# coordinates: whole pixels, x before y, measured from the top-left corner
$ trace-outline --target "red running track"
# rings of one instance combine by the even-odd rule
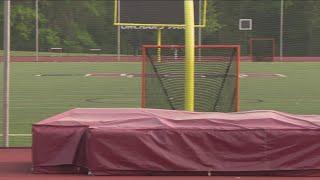
[[[210,180],[271,180],[315,180],[320,179],[320,177],[258,177],[246,176],[248,177],[224,176],[205,177],[203,176],[199,177],[195,176],[142,176],[97,176],[75,175],[68,175],[58,174],[54,175],[50,174],[31,174],[31,167],[32,166],[31,159],[31,149],[27,148],[15,148],[13,149],[0,149],[0,180],[44,180],[48,179],[75,180],[82,180],[86,179],[93,180],[99,179],[110,180]]]

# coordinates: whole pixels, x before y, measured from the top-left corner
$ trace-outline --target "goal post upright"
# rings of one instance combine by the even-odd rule
[[[184,45],[185,55],[184,53],[185,64],[183,68],[184,72],[184,77],[183,81],[184,85],[183,89],[184,91],[184,96],[180,99],[183,99],[183,109],[189,111],[194,111],[195,109],[195,57],[196,52],[195,43],[195,28],[202,28],[206,27],[207,1],[209,0],[194,0],[172,1],[165,2],[159,1],[151,4],[149,0],[144,3],[136,3],[132,1],[122,1],[120,6],[120,0],[114,0],[114,19],[113,26],[127,26],[133,29],[144,29],[157,30],[156,34],[157,36],[156,46],[158,46],[155,52],[157,57],[157,61],[162,63],[165,58],[162,58],[163,50],[161,49],[162,45],[162,37],[163,29],[173,30],[177,29],[180,30],[184,30],[185,41]],[[165,7],[164,11],[170,11],[177,19],[170,18],[167,16],[162,16],[163,13],[157,14],[160,8],[162,8]],[[156,11],[151,13],[148,8],[153,6],[154,6]],[[154,15],[157,17],[151,18],[146,18],[151,16],[149,15]],[[148,11],[144,10],[148,9]]]
[[[157,29],[157,45],[160,46],[162,45],[162,31],[161,27]],[[161,62],[161,48],[158,48],[157,50],[158,62]]]
[[[194,111],[194,96],[195,82],[194,78],[195,66],[195,34],[194,13],[194,2],[189,0],[184,0],[185,22],[185,75],[185,83],[184,87],[185,93],[184,104],[186,112],[187,111]]]

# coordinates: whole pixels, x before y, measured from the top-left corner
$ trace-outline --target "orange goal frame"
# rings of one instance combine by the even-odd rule
[[[249,52],[250,58],[253,62],[253,42],[256,41],[272,41],[272,61],[274,61],[275,54],[276,48],[276,42],[275,38],[250,38],[249,41]]]
[[[199,45],[195,46],[196,50],[201,48],[210,49],[208,48],[217,49],[234,49],[236,53],[236,57],[235,55],[236,61],[236,72],[237,76],[236,81],[235,102],[236,112],[240,111],[240,60],[241,54],[240,45]],[[145,78],[146,69],[145,69],[147,58],[147,51],[148,49],[163,48],[177,48],[181,49],[185,47],[184,45],[143,45],[142,48],[142,66],[141,87],[141,108],[145,108],[146,88],[145,89],[146,83],[146,76]]]

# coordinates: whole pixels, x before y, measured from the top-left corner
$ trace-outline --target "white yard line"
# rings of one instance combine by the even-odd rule
[[[286,75],[282,74],[275,74],[276,76],[283,77],[288,77]]]
[[[244,78],[249,76],[246,74],[240,74],[240,78]]]
[[[9,134],[9,136],[16,137],[30,137],[33,135],[31,134]],[[4,135],[0,134],[0,138],[1,137]]]

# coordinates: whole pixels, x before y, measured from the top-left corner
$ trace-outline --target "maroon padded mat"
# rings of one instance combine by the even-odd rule
[[[320,116],[295,115],[272,111],[255,111],[235,113],[196,113],[181,111],[146,109],[85,109],[77,108],[49,118],[33,125],[33,167],[35,173],[91,173],[95,175],[195,175],[222,174],[227,173],[231,174],[274,175],[312,175],[317,174],[320,167]]]

